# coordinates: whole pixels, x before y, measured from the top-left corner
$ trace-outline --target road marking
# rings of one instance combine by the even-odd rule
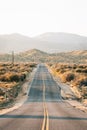
[[[43,82],[43,102],[44,114],[44,118],[42,126],[42,130],[49,130],[49,117],[47,108],[46,104],[45,95],[45,86],[44,77],[42,78]]]

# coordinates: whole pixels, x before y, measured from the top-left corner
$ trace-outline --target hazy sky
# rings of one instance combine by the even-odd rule
[[[19,33],[30,36],[34,36],[45,32],[67,32],[79,34],[87,36],[87,0],[0,0],[0,34]]]

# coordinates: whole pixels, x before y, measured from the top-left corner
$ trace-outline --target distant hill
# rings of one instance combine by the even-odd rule
[[[34,49],[20,53],[16,56],[18,59],[18,60],[25,61],[29,61],[32,62],[30,61],[34,62],[32,61],[39,62],[45,62],[45,61],[47,58],[49,54],[45,52],[35,49]]]
[[[32,50],[27,51],[19,53],[20,54],[15,54],[15,62],[25,62],[23,63],[28,62],[44,62],[42,63],[47,62],[49,62],[52,63],[50,62],[54,63],[52,62],[57,63],[57,62],[62,63],[74,63],[83,64],[87,64],[87,50],[81,51],[76,51],[66,52],[56,53],[50,54],[36,49],[32,49]],[[12,56],[8,54],[1,54],[0,57],[0,62],[4,61],[7,62],[9,61],[10,63],[12,59]]]
[[[84,37],[79,35],[67,33],[45,33],[41,35],[36,38],[45,42],[48,42],[49,44],[50,47],[51,45],[51,52],[62,52],[66,51],[79,50],[83,50],[87,49],[87,37]]]
[[[47,33],[43,34],[39,36],[31,38],[32,37],[25,36],[18,34],[0,35],[0,53],[11,53],[11,51],[15,51],[13,52],[17,53],[21,52],[35,48],[40,50],[52,53],[61,52],[71,51],[80,50],[87,50],[87,37],[85,37],[73,34],[65,33]]]
[[[74,51],[70,52],[70,55],[79,56],[86,56],[87,54],[87,50],[83,50],[85,51]]]
[[[15,51],[16,53],[19,52],[26,51],[28,49],[33,49],[35,45],[35,48],[37,46],[36,43],[37,45],[36,40],[31,39],[33,38],[28,37],[18,34],[12,34],[10,35],[1,35],[0,38],[0,52],[3,53],[7,53],[5,52],[10,53],[12,52],[10,51]]]
[[[56,53],[55,55],[55,53],[51,55],[50,62],[54,62],[65,63],[63,62],[67,63],[71,63],[82,64],[87,64],[87,50],[83,50],[85,51],[74,51],[68,52]]]

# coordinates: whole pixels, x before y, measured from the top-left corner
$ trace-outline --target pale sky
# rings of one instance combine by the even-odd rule
[[[29,36],[34,36],[42,33],[49,32],[65,32],[78,34],[82,35],[87,36],[87,0],[0,0],[0,34],[21,33],[19,34],[21,34]]]

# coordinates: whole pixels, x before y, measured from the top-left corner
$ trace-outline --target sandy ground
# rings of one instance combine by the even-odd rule
[[[87,113],[87,106],[86,108],[85,104],[83,104],[75,100],[66,100],[69,104],[78,109],[82,110],[82,111]]]

